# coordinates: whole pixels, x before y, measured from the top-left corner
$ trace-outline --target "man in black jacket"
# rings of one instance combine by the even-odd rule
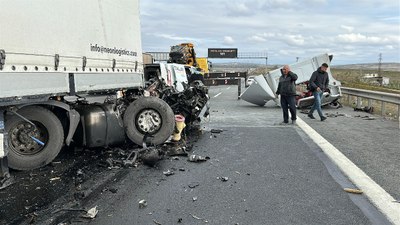
[[[281,75],[276,93],[277,95],[281,95],[280,101],[283,112],[283,118],[284,120],[282,124],[288,124],[289,117],[288,113],[288,109],[289,109],[291,114],[292,124],[295,124],[297,119],[296,114],[296,107],[295,103],[296,89],[295,81],[297,80],[298,76],[294,73],[290,71],[290,67],[286,64],[281,71],[282,75]]]
[[[312,75],[309,81],[309,84],[314,97],[314,104],[313,104],[311,109],[308,114],[308,118],[315,119],[314,115],[313,117],[313,113],[316,109],[322,122],[323,121],[327,119],[327,118],[323,116],[322,110],[321,107],[321,100],[324,90],[328,87],[329,81],[329,77],[327,72],[328,64],[324,63],[312,74]]]

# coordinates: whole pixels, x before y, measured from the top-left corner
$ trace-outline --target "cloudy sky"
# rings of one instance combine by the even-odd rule
[[[296,57],[305,58],[324,53],[334,54],[333,64],[372,63],[378,62],[379,54],[382,53],[382,62],[400,62],[400,0],[204,0],[198,1],[176,0],[141,0],[142,45],[144,51],[169,51],[170,46],[186,42],[194,43],[198,56],[207,57],[207,48],[238,48],[239,53],[250,52],[262,53],[267,52],[269,64],[282,64],[296,62]]]

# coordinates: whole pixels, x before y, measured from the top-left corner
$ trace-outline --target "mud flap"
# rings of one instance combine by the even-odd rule
[[[4,118],[5,110],[1,109],[0,110],[0,190],[5,188],[10,185],[14,182],[12,177],[10,175],[9,171],[7,153],[8,153],[7,142],[7,136],[8,136],[6,132]]]

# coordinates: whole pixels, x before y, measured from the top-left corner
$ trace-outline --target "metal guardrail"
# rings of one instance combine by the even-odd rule
[[[357,106],[360,106],[361,99],[359,98],[364,98],[368,99],[368,106],[370,107],[372,103],[371,100],[377,100],[382,102],[381,105],[381,115],[385,115],[385,103],[389,103],[397,105],[398,108],[397,117],[399,120],[400,108],[400,94],[395,94],[382,92],[374,91],[359,89],[345,87],[341,87],[341,90],[342,94],[346,94],[350,96],[356,96],[357,98]]]

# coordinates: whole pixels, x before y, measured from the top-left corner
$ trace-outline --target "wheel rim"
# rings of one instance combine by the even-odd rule
[[[22,155],[34,155],[40,152],[44,149],[45,145],[43,146],[34,141],[31,137],[33,137],[45,143],[49,142],[48,141],[49,135],[47,130],[44,125],[35,121],[35,128],[29,123],[24,121],[17,124],[11,128],[9,133],[10,139],[9,141],[10,145],[10,149],[16,153]]]
[[[153,134],[157,132],[161,127],[162,123],[162,120],[160,114],[156,111],[152,109],[145,109],[140,112],[137,117],[136,122],[136,126],[138,130],[139,131],[144,134],[145,133]]]

